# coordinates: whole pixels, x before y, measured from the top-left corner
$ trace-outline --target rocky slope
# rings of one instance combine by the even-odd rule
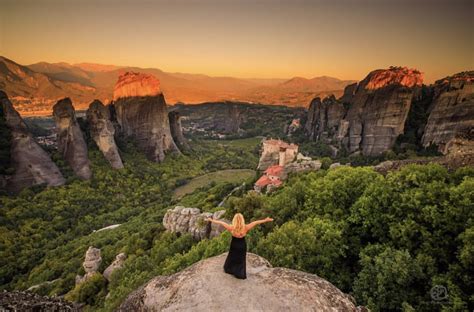
[[[14,170],[13,174],[7,181],[7,189],[12,192],[17,192],[26,187],[41,184],[45,184],[49,186],[56,186],[64,184],[65,181],[61,173],[49,156],[37,143],[32,136],[23,120],[18,113],[13,107],[6,94],[0,90],[0,100],[3,110],[6,125],[11,130],[11,145],[10,149],[11,165]]]
[[[57,143],[58,149],[62,154],[64,158],[77,176],[86,180],[91,178],[92,174],[89,163],[87,146],[81,129],[77,121],[74,108],[70,99],[68,98],[64,98],[56,103],[53,107],[53,114],[56,125],[57,137]]]
[[[114,138],[115,133],[115,129],[112,123],[109,109],[98,100],[94,100],[90,105],[86,113],[88,123],[91,136],[104,156],[108,161],[112,167],[112,168],[117,169],[123,168],[123,164]]]
[[[175,142],[181,150],[184,150],[189,149],[189,145],[186,139],[183,134],[182,130],[181,119],[180,113],[177,111],[172,111],[168,113],[171,135]]]
[[[157,162],[163,161],[167,152],[180,152],[172,138],[165,99],[160,89],[158,79],[151,75],[141,73],[127,72],[119,77],[114,90],[114,103],[117,119],[121,129],[122,134],[127,137],[131,137],[136,141],[137,145],[146,155],[151,160]]]
[[[66,301],[59,297],[50,297],[42,296],[30,292],[16,291],[10,292],[4,291],[0,293],[0,311],[15,311],[60,312],[72,312],[81,311],[81,308],[77,305]]]
[[[117,311],[185,311],[191,309],[195,311],[336,311],[364,311],[365,307],[356,307],[354,300],[327,281],[315,275],[285,268],[273,268],[267,260],[254,254],[247,253],[247,280],[239,280],[223,272],[223,266],[226,254],[203,260],[182,271],[170,276],[157,276],[131,294],[130,294]]]
[[[432,144],[436,144],[444,155],[451,152],[462,153],[469,152],[474,153],[474,71],[469,71],[456,74],[437,81],[434,86],[434,97],[431,110],[422,140],[423,146],[428,146]]]

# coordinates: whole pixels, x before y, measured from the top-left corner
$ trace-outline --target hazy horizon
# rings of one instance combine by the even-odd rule
[[[371,70],[393,66],[406,66],[424,72],[425,84],[463,70],[471,70],[474,66],[472,30],[474,23],[471,17],[474,10],[472,2],[463,0],[375,1],[371,0],[357,1],[344,0],[336,1],[211,1],[149,1],[73,0],[68,2],[53,0],[0,0],[3,7],[0,13],[0,54],[23,65],[41,62],[93,63],[161,69],[166,72],[200,74],[216,77],[232,77],[248,79],[288,79],[294,77],[312,78],[322,76],[336,77],[342,80],[362,80]]]

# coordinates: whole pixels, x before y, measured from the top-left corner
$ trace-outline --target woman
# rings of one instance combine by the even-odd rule
[[[238,213],[233,216],[232,224],[230,225],[222,221],[207,218],[206,221],[221,225],[232,234],[232,239],[229,252],[224,265],[224,271],[229,274],[231,274],[240,279],[246,279],[246,254],[247,248],[245,238],[246,234],[254,227],[259,224],[273,221],[273,218],[267,218],[246,224],[243,215]]]

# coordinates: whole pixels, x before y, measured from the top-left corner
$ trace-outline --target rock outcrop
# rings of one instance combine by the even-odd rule
[[[0,90],[0,100],[3,110],[3,116],[6,126],[10,129],[11,135],[10,154],[11,162],[11,166],[14,170],[13,175],[4,181],[7,189],[11,192],[17,193],[24,188],[40,184],[45,184],[48,186],[56,186],[63,185],[65,181],[60,171],[51,159],[47,152],[42,149],[32,136],[23,120],[17,111],[13,108],[12,104],[5,93]]]
[[[115,133],[115,129],[110,116],[110,110],[98,100],[94,100],[89,107],[86,114],[91,136],[96,143],[99,149],[110,164],[115,169],[120,169],[124,167],[114,138]]]
[[[421,143],[426,147],[435,143],[443,154],[454,153],[474,153],[473,143],[474,139],[474,71],[469,71],[456,74],[437,81],[434,86],[434,98],[431,106],[431,110]]]
[[[267,140],[262,140],[262,150],[257,169],[263,171],[271,166],[276,165],[284,166],[293,161],[294,161],[298,153],[298,146],[295,144],[290,144],[280,140],[271,139]]]
[[[241,118],[240,111],[237,105],[231,105],[228,109],[228,116],[227,120],[225,124],[225,132],[229,134],[237,134],[240,128]]]
[[[329,136],[333,136],[337,131],[340,121],[345,115],[346,111],[343,104],[337,100],[333,95],[332,95],[322,100],[318,97],[313,100],[310,104],[307,122],[305,126],[305,131],[311,140],[318,140],[322,138],[326,138]]]
[[[188,208],[181,206],[177,206],[173,209],[169,209],[166,213],[163,219],[163,226],[169,231],[182,234],[189,233],[193,236],[194,239],[198,240],[215,237],[225,230],[222,226],[213,224],[212,224],[204,219],[212,217],[210,218],[227,221],[221,218],[226,212],[223,210],[212,213],[204,212],[203,213],[197,208]]]
[[[181,119],[180,113],[177,111],[172,111],[168,113],[169,119],[170,129],[172,137],[175,142],[181,150],[185,150],[189,149],[189,145],[183,134],[182,130]]]
[[[77,121],[74,108],[70,99],[69,98],[65,98],[58,101],[53,107],[53,115],[56,123],[57,139],[57,143],[58,149],[66,161],[73,170],[76,175],[82,179],[87,180],[91,178],[92,174],[89,163],[87,146],[83,134]]]
[[[344,119],[348,122],[348,133],[345,133],[342,140],[344,145],[351,152],[361,150],[364,155],[373,156],[379,155],[393,146],[397,137],[403,132],[406,119],[414,96],[416,91],[415,88],[421,86],[422,82],[422,75],[418,71],[405,68],[396,67],[392,67],[387,70],[377,70],[370,73],[364,80],[360,82],[355,93],[350,102],[349,109]]]
[[[114,90],[114,104],[118,123],[122,134],[127,137],[131,137],[136,141],[137,145],[146,155],[148,159],[157,162],[163,161],[167,152],[180,152],[174,141],[171,134],[167,109],[164,97],[159,87],[159,82],[157,78],[151,75],[139,73],[127,72],[120,76]]]
[[[418,70],[401,67],[392,67],[388,69],[371,71],[367,77],[356,85],[347,86],[342,98],[338,101],[333,97],[329,97],[321,101],[318,97],[311,103],[305,128],[307,135],[314,140],[324,140],[329,143],[338,142],[338,147],[343,147],[352,153],[361,151],[365,156],[376,156],[392,148],[398,136],[403,133],[405,124],[412,102],[419,92],[422,82],[422,75]]]
[[[243,281],[223,272],[223,265],[227,254],[224,254],[203,260],[178,273],[168,276],[157,276],[131,294],[126,298],[117,311],[183,311],[191,309],[196,312],[203,311],[319,311],[361,311],[362,307],[357,308],[351,296],[345,294],[329,282],[315,275],[285,268],[273,268],[267,260],[252,253],[247,253],[247,280]]]
[[[52,297],[42,296],[31,292],[17,291],[8,292],[3,290],[0,294],[0,311],[39,311],[70,312],[82,311],[79,305],[66,301],[60,297]]]
[[[83,267],[85,271],[86,272],[84,276],[77,275],[76,278],[76,285],[77,285],[85,281],[90,277],[97,273],[101,263],[102,262],[101,251],[100,249],[90,246],[86,252],[85,257],[85,259],[83,263]]]
[[[114,261],[104,270],[103,275],[109,282],[111,279],[112,273],[118,269],[121,269],[127,257],[125,253],[119,253],[116,257]]]

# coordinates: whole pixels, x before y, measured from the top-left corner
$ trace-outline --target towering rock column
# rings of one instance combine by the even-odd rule
[[[180,115],[178,111],[172,111],[168,114],[169,118],[170,128],[171,134],[176,144],[182,149],[189,149],[189,145],[183,134],[182,130],[181,121]]]
[[[76,175],[82,179],[86,180],[90,179],[92,174],[90,168],[87,146],[82,132],[76,118],[74,108],[70,99],[68,97],[57,102],[53,107],[53,114],[56,124],[58,149],[62,154],[64,158]]]
[[[418,87],[421,87],[423,79],[421,73],[414,69],[410,69],[403,67],[390,67],[389,69],[383,70],[376,70],[370,73],[365,79],[360,82],[349,103],[349,109],[344,119],[348,122],[348,134],[347,147],[350,152],[361,150],[364,155],[373,156],[378,155],[391,148],[395,142],[396,138],[403,133],[406,118],[410,109],[413,98]],[[347,126],[343,122],[339,126]]]
[[[146,155],[148,159],[157,162],[163,161],[167,152],[180,152],[172,137],[165,100],[159,86],[159,80],[154,76],[147,74],[130,72],[126,72],[119,77],[114,90],[114,103],[118,122],[122,132],[125,136],[134,138],[138,146]]]
[[[5,122],[11,132],[11,146],[10,150],[11,164],[14,172],[7,184],[7,189],[12,192],[18,192],[24,188],[39,184],[45,184],[48,186],[56,186],[63,185],[65,181],[61,173],[49,156],[36,142],[19,114],[13,107],[6,94],[0,90],[0,100],[3,110],[3,118],[5,118]]]
[[[456,74],[437,81],[434,86],[434,99],[431,106],[431,110],[421,143],[426,147],[432,144],[438,145],[439,151],[445,154],[451,153],[452,147],[457,146],[454,150],[458,153],[474,153],[473,140],[474,142],[474,71],[469,71]]]
[[[109,109],[98,100],[94,100],[90,105],[86,113],[91,135],[98,147],[110,164],[115,169],[119,169],[124,167],[114,138],[115,130],[111,121]]]
[[[226,122],[225,127],[225,132],[227,133],[234,134],[238,133],[238,132],[240,128],[241,118],[241,114],[239,109],[237,105],[231,105],[228,110],[228,115],[229,120]]]

